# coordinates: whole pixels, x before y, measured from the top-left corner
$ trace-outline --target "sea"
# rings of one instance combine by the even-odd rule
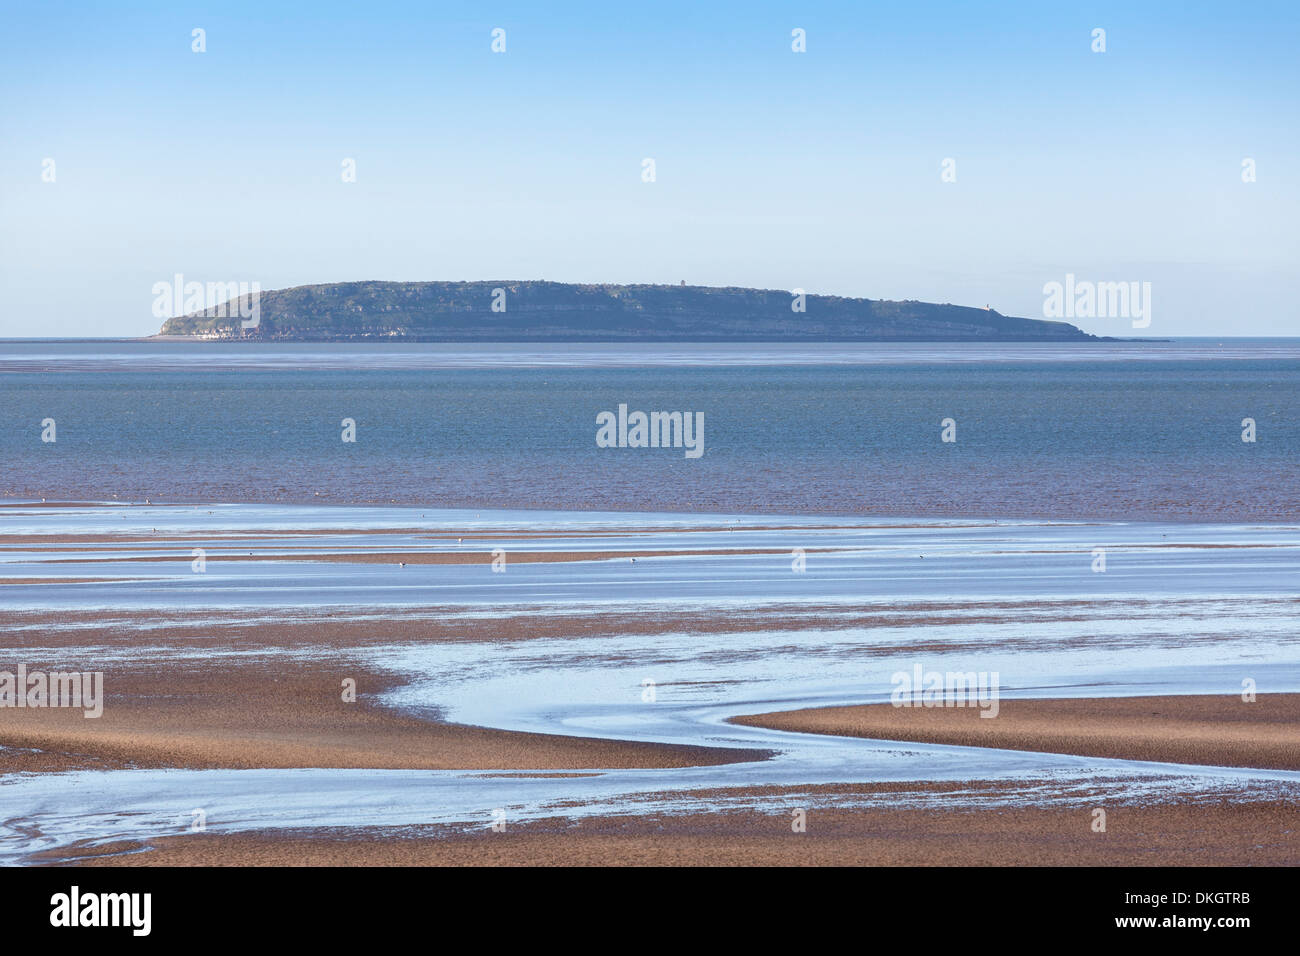
[[[632,345],[284,344],[34,340],[0,341],[0,499],[351,504],[604,511],[1291,522],[1300,517],[1300,339],[1181,339],[1169,341],[1026,344],[734,344]],[[698,458],[681,447],[601,447],[598,416],[623,413],[679,412],[704,425]]]
[[[202,667],[218,688],[247,656],[290,673],[304,656],[395,678],[377,703],[401,712],[501,730],[750,749],[752,761],[678,768],[580,768],[580,773],[370,769],[98,769],[23,774],[0,746],[0,864],[46,862],[188,831],[197,805],[214,833],[446,826],[480,831],[501,811],[512,821],[721,811],[770,816],[783,831],[792,807],[1076,808],[1193,800],[1214,806],[1300,799],[1300,771],[1166,763],[783,732],[729,722],[738,715],[890,700],[900,672],[983,673],[1002,698],[1188,694],[1265,695],[1300,691],[1295,592],[1300,573],[1300,339],[1202,340],[1067,345],[279,345],[151,342],[0,342],[0,669],[24,664],[103,673],[108,713],[123,669]],[[676,412],[704,424],[696,458],[684,447],[631,447],[634,412]],[[365,642],[301,647],[276,640],[280,627],[351,624]],[[469,554],[451,564],[345,559],[378,552]],[[537,551],[592,552],[589,561],[516,561]],[[512,620],[548,628],[525,639],[506,638]],[[625,440],[600,442],[602,415]],[[927,784],[997,783],[935,792]],[[457,639],[410,639],[410,627]],[[846,793],[818,787],[890,784]]]

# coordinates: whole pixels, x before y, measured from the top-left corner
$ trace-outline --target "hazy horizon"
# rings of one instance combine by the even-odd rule
[[[1086,14],[1039,5],[940,2],[866,11],[849,4],[697,7],[679,2],[614,12],[585,2],[542,11],[519,5],[323,3],[306,6],[138,4],[121,10],[69,3],[11,10],[0,44],[0,89],[8,121],[0,132],[0,287],[6,292],[0,337],[142,337],[158,332],[151,287],[178,274],[200,282],[257,281],[263,290],[344,281],[490,280],[508,275],[563,282],[803,289],[814,294],[961,304],[1043,319],[1045,284],[1073,275],[1084,281],[1150,283],[1153,321],[1139,330],[1122,318],[1064,319],[1095,335],[1122,337],[1276,336],[1295,331],[1300,185],[1297,180],[1300,10],[1282,3],[1256,4],[1223,17],[1213,5],[1099,3]]]

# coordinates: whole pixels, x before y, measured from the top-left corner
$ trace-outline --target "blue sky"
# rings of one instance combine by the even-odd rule
[[[635,4],[318,3],[50,3],[9,5],[0,39],[0,336],[141,335],[156,331],[152,286],[178,273],[197,281],[259,281],[263,288],[364,279],[530,279],[735,285],[985,305],[1013,315],[1042,316],[1044,283],[1065,279],[1151,282],[1153,335],[1300,335],[1297,275],[1300,258],[1300,4],[1054,3]],[[1098,334],[1135,334],[1123,318],[1077,320]],[[506,29],[506,53],[491,52],[491,30]],[[807,53],[791,52],[793,28],[806,30]],[[206,53],[191,52],[192,29],[206,30]],[[343,159],[356,160],[356,183],[341,182]],[[1255,160],[1257,181],[1242,183],[1242,159]],[[956,182],[941,181],[943,159],[955,159]],[[656,160],[656,182],[641,181],[645,157]],[[1106,29],[1106,52],[1092,52],[1096,27]],[[43,160],[54,159],[55,182],[42,182]]]

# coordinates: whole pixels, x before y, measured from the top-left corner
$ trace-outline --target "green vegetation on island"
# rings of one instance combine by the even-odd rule
[[[219,340],[248,339],[267,341],[357,341],[361,340],[479,342],[556,341],[561,342],[892,341],[1083,341],[1097,338],[1065,322],[1007,316],[991,309],[944,304],[806,295],[800,301],[792,291],[661,285],[596,285],[533,281],[431,282],[365,281],[304,286],[261,292],[256,327],[242,328],[238,309],[219,306],[166,320],[159,335]]]

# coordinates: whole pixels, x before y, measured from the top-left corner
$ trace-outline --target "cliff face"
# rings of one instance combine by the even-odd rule
[[[1005,316],[995,311],[954,305],[807,295],[804,312],[793,312],[790,291],[655,285],[586,285],[531,281],[479,282],[361,282],[303,286],[261,293],[259,326],[241,331],[237,310],[216,308],[166,320],[160,335],[298,341],[398,340],[417,341],[1044,341],[1090,340],[1094,337],[1067,323]]]

